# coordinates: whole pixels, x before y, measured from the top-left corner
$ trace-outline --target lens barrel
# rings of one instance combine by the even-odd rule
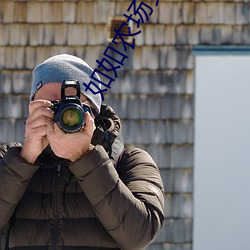
[[[60,128],[65,132],[72,133],[80,131],[83,127],[85,123],[86,118],[84,109],[79,105],[75,103],[65,103],[67,104],[60,105],[60,106],[55,115],[55,120]]]

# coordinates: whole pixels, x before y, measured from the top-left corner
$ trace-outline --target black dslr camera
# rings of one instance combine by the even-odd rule
[[[80,131],[84,126],[85,125],[86,115],[85,113],[88,112],[92,114],[90,106],[87,105],[82,103],[80,99],[80,86],[78,81],[72,80],[66,80],[62,83],[61,92],[61,101],[52,101],[52,105],[50,108],[54,111],[55,115],[55,120],[60,128],[65,132],[72,133]],[[70,87],[76,89],[76,95],[66,95],[65,90]]]

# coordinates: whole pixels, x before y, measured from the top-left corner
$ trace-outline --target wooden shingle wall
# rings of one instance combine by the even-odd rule
[[[239,0],[221,1],[168,1],[160,0],[157,8],[154,1],[144,1],[154,9],[150,20],[140,25],[141,34],[134,37],[136,41],[134,49],[128,49],[128,58],[123,68],[118,71],[118,76],[111,88],[105,95],[105,102],[111,104],[123,120],[123,134],[125,143],[136,145],[147,150],[159,165],[164,183],[166,200],[165,211],[166,223],[158,238],[148,249],[181,250],[192,250],[193,180],[193,126],[194,62],[194,58],[192,54],[192,47],[198,45],[250,45],[250,6],[248,1]],[[0,142],[3,143],[15,140],[23,142],[24,122],[28,114],[28,107],[31,78],[31,71],[36,65],[54,54],[63,53],[68,53],[76,55],[84,59],[95,69],[97,59],[102,59],[102,55],[108,45],[106,41],[107,17],[124,14],[131,2],[118,0],[110,1],[105,0],[92,1],[26,0],[6,1],[0,0]]]

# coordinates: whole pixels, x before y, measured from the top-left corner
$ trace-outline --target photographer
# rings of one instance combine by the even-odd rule
[[[136,148],[124,149],[120,132],[120,120],[112,108],[107,105],[101,104],[101,98],[99,94],[94,95],[89,91],[85,92],[85,88],[82,83],[88,83],[93,70],[82,60],[74,56],[64,54],[52,57],[36,67],[33,71],[33,79],[30,98],[29,115],[26,121],[24,143],[11,143],[0,147],[0,233],[2,249],[53,249],[75,250],[80,249],[117,249],[136,250],[145,248],[156,236],[161,228],[164,220],[163,209],[163,187],[158,168],[150,156],[143,150]]]

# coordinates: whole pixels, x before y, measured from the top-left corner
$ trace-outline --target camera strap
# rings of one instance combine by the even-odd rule
[[[102,128],[104,132],[103,131],[104,138],[108,146],[108,150],[109,158],[114,160],[111,154],[112,154],[112,148],[111,137],[111,133],[108,129],[104,121],[101,116],[101,115],[96,112],[95,114],[94,112],[96,122],[98,122],[98,123]]]

